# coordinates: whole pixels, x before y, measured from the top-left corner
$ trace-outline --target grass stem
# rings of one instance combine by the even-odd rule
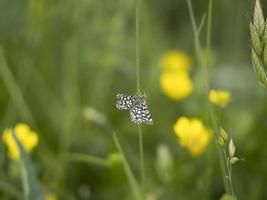
[[[105,167],[109,167],[110,166],[110,162],[108,160],[97,157],[91,155],[79,153],[67,153],[69,154],[65,154],[65,160],[70,161],[82,162],[85,163],[92,164]]]
[[[208,106],[210,111],[210,116],[212,123],[212,125],[217,139],[219,136],[219,125],[217,120],[216,119],[216,114],[213,107],[209,102],[208,97],[208,95],[210,88],[208,70],[209,69],[211,64],[210,59],[211,37],[212,14],[212,10],[213,0],[209,0],[208,9],[208,13],[207,17],[208,21],[207,26],[207,36],[206,40],[207,42],[206,46],[207,50],[207,54],[208,54],[206,62],[205,63],[203,50],[200,43],[199,36],[201,29],[197,27],[197,26],[192,5],[191,0],[187,0],[187,3],[191,21],[193,30],[194,38],[196,53],[198,61],[201,66],[203,70],[205,84],[205,88],[206,88],[205,92],[207,99]],[[222,176],[226,192],[229,192],[229,187],[233,196],[234,195],[232,179],[231,178],[231,172],[227,158],[224,152],[223,153],[220,147],[218,147],[218,152],[221,170],[222,170]],[[229,180],[230,181],[225,181],[226,173]]]
[[[134,199],[139,200],[143,200],[143,196],[138,184],[138,183],[134,175],[126,158],[123,150],[121,146],[116,132],[114,131],[112,131],[112,136],[116,147],[122,158],[122,162],[124,167],[125,173],[128,180],[133,193]]]
[[[142,128],[140,124],[138,127],[139,131],[138,129],[139,135],[139,145],[140,159],[141,175],[141,184],[144,191],[145,181],[145,172],[144,157],[143,145],[143,141]]]
[[[227,157],[225,150],[223,152],[224,156],[224,160],[226,164],[227,172],[227,178],[229,185],[229,189],[232,196],[233,197],[235,197],[233,186],[232,175],[232,167],[230,162],[228,158]]]
[[[209,69],[211,66],[211,60],[210,62],[211,54],[211,35],[212,19],[212,14],[213,0],[209,0],[208,9],[207,27],[207,31],[206,44],[206,49],[207,53],[206,54],[206,58],[207,68]]]
[[[5,58],[4,59],[3,53],[1,48],[0,50],[0,76],[1,76],[14,103],[19,113],[22,118],[23,119],[27,121],[34,126],[36,126],[36,123],[28,106],[25,100],[22,92],[12,73],[9,68]]]
[[[136,81],[137,93],[140,93],[140,0],[136,0]]]
[[[137,94],[140,95],[141,95],[140,88],[140,0],[136,0],[136,80]],[[142,189],[144,192],[145,180],[145,166],[144,161],[143,142],[142,129],[141,125],[138,125],[139,144],[140,162],[141,180]]]

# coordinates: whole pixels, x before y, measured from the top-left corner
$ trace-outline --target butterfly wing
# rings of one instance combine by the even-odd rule
[[[125,110],[132,108],[134,104],[135,104],[137,100],[137,96],[133,96],[122,94],[118,94],[116,97],[118,100],[116,104],[116,107],[119,109],[127,109]]]
[[[151,125],[153,124],[153,121],[150,113],[148,109],[148,107],[145,100],[142,100],[141,102],[137,104],[132,108],[130,110],[130,118],[133,123],[137,123],[138,124],[143,123]]]

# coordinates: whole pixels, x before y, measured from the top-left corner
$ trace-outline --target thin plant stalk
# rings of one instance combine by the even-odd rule
[[[227,177],[229,184],[230,191],[232,196],[234,197],[233,181],[232,180],[232,167],[227,157],[225,150],[223,152],[224,158],[225,164],[226,162],[227,173]]]
[[[91,114],[88,114],[87,119],[97,124],[103,128],[106,132],[111,133],[112,138],[116,148],[121,157],[121,160],[125,174],[130,186],[131,192],[132,190],[133,198],[135,200],[143,200],[143,196],[142,191],[138,182],[128,162],[121,144],[120,143],[117,132],[115,130],[112,124],[105,115],[95,110],[90,110]]]
[[[140,0],[136,0],[136,50],[135,48],[136,52],[136,82],[137,92],[139,95],[140,91]]]
[[[131,187],[134,197],[134,199],[139,200],[143,200],[143,195],[139,187],[138,183],[135,178],[133,173],[128,162],[126,158],[123,150],[121,146],[116,132],[114,131],[112,131],[112,137],[114,141],[116,147],[122,158],[122,164],[123,164],[126,175],[127,178]]]
[[[104,167],[108,167],[110,166],[110,162],[108,160],[97,157],[91,155],[79,153],[69,153],[64,155],[65,156],[65,160],[70,161],[81,162],[85,163],[92,164]]]
[[[140,95],[141,95],[140,88],[140,0],[136,0],[136,80],[137,94]],[[145,170],[144,157],[143,144],[143,140],[142,129],[141,125],[138,125],[139,144],[140,162],[141,180],[141,184],[144,191],[145,179]]]
[[[235,195],[233,187],[232,174],[232,165],[231,164],[227,165],[229,166],[229,172],[228,170],[229,176],[229,180],[231,188],[231,193],[234,198]]]
[[[211,62],[210,60],[211,52],[211,35],[212,19],[212,12],[213,4],[213,0],[209,0],[208,9],[208,13],[207,26],[207,30],[206,47],[207,54],[206,59],[206,63],[208,70],[211,66]]]
[[[142,130],[141,125],[138,125],[139,139],[139,146],[140,150],[139,148],[140,154],[140,159],[141,175],[141,181],[142,187],[144,190],[145,178],[145,173],[144,158],[143,143]]]
[[[36,126],[36,123],[32,114],[27,104],[20,87],[12,73],[9,68],[6,60],[4,57],[2,48],[1,50],[0,48],[0,74],[3,80],[3,81],[6,85],[8,91],[18,111],[23,119],[28,121],[31,124],[35,126]]]
[[[208,73],[208,67],[211,65],[210,60],[210,55],[208,55],[208,58],[206,62],[205,62],[204,58],[204,54],[200,43],[199,36],[201,29],[197,27],[197,26],[192,6],[191,0],[187,0],[187,3],[188,7],[194,35],[194,40],[197,58],[199,63],[203,70],[204,75],[205,87],[205,92],[207,97],[208,97],[208,93],[210,89]],[[226,181],[226,174],[228,178],[232,176],[228,174],[231,172],[231,171],[228,166],[227,160],[224,159],[224,156],[222,150],[221,152],[218,146],[217,151],[218,149],[219,161],[222,172],[223,180],[226,192],[229,192],[229,188],[231,191],[232,196],[234,196],[232,179],[231,182],[230,180]],[[213,1],[209,0],[208,13],[207,38],[207,48],[208,54],[210,54],[211,38],[211,29],[212,13],[212,9]],[[219,126],[217,121],[215,118],[215,114],[214,109],[210,103],[209,102],[210,118],[211,116],[212,125],[214,129],[216,137],[217,139],[219,135]]]

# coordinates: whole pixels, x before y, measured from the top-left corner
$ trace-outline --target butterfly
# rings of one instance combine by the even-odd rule
[[[135,123],[139,124],[143,123],[151,125],[153,124],[153,121],[150,112],[149,112],[147,104],[145,100],[146,97],[144,96],[133,96],[122,94],[117,94],[116,98],[118,99],[116,105],[117,108],[120,109],[129,110],[130,112],[130,118],[133,123]]]

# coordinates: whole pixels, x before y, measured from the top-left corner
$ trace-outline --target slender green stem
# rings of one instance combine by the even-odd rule
[[[136,0],[136,80],[137,94],[140,95],[141,95],[140,88],[140,0]],[[145,169],[144,158],[143,145],[142,130],[141,125],[138,125],[139,140],[139,144],[140,162],[141,180],[141,182],[143,190],[144,190],[145,180]]]
[[[232,165],[233,164],[229,163],[229,180],[231,188],[231,191],[232,197],[235,197],[233,186],[232,175]]]
[[[223,150],[224,158],[226,164],[227,170],[227,179],[229,183],[229,186],[232,197],[235,197],[233,186],[232,175],[232,167],[230,162],[226,154],[225,150]]]
[[[194,42],[196,50],[197,58],[199,63],[203,69],[205,77],[209,77],[206,75],[208,74],[207,71],[204,59],[202,48],[200,44],[199,36],[199,32],[202,31],[197,27],[193,10],[191,0],[187,0],[188,7],[190,16],[191,22],[193,28],[194,38]],[[205,81],[206,93],[208,93],[209,89],[209,85],[208,80],[209,79],[205,78]]]
[[[207,68],[209,68],[211,64],[210,58],[211,56],[211,35],[212,19],[212,14],[213,0],[209,0],[208,11],[207,28],[207,36],[206,40],[207,40],[206,48],[207,54],[206,53],[207,57],[206,55]]]
[[[116,147],[122,158],[122,162],[124,167],[125,173],[130,185],[135,199],[138,200],[143,200],[143,196],[140,188],[139,187],[138,183],[134,175],[126,158],[123,150],[121,146],[116,132],[114,131],[112,131],[112,136]]]
[[[65,160],[70,161],[82,162],[90,164],[94,164],[99,166],[108,167],[110,166],[110,162],[107,160],[101,158],[86,154],[78,153],[69,153],[64,155],[65,159]]]
[[[227,164],[225,160],[225,158],[224,151],[221,151],[221,149],[218,149],[222,147],[219,147],[217,144],[217,150],[219,158],[220,165],[222,176],[222,178],[224,186],[226,193],[230,193],[230,185],[228,184],[228,180],[226,178],[228,175]]]
[[[140,0],[136,0],[136,79],[137,93],[140,93]]]
[[[230,175],[229,174],[229,164],[225,150],[223,150],[224,162],[226,166],[226,173],[227,173],[226,177],[228,182],[229,182]],[[230,190],[226,192],[228,192],[232,190],[231,187],[230,183],[229,185],[228,183],[228,190]]]
[[[206,14],[204,13],[201,19],[201,21],[198,27],[197,32],[199,33],[203,27],[206,19]]]
[[[122,161],[123,168],[127,179],[129,183],[131,190],[133,194],[133,199],[138,200],[143,200],[143,195],[141,189],[137,180],[128,162],[123,149],[120,143],[117,132],[114,130],[113,126],[107,118],[104,123],[100,125],[104,128],[105,131],[110,132],[116,148],[121,157]]]
[[[144,190],[145,182],[145,173],[144,158],[143,143],[142,128],[140,124],[138,127],[139,131],[138,129],[139,135],[139,145],[140,159],[141,175],[141,181],[142,187]]]
[[[202,68],[203,69],[205,85],[206,91],[205,89],[206,97],[208,98],[208,94],[210,87],[209,83],[208,68],[211,64],[210,59],[209,55],[206,63],[205,63],[203,51],[200,43],[199,36],[201,29],[197,28],[196,22],[192,6],[191,0],[187,0],[187,3],[189,11],[191,21],[193,29],[195,46],[198,61]],[[227,161],[225,158],[226,156],[224,152],[223,153],[218,146],[218,151],[221,169],[224,183],[226,182],[225,179],[225,175],[227,172],[228,178],[230,172]],[[209,0],[208,17],[207,15],[208,20],[207,31],[207,48],[208,54],[210,54],[211,38],[211,27],[212,11],[212,7],[213,1]],[[213,106],[209,103],[210,116],[215,133],[217,139],[219,136],[219,125],[216,119],[215,114],[216,116]],[[228,193],[230,187],[233,195],[233,186],[232,181],[228,181],[226,186],[226,183],[225,185],[225,189]],[[208,103],[208,99],[207,100]]]
[[[18,83],[16,82],[14,77],[11,72],[6,61],[6,60],[3,55],[2,49],[0,49],[0,75],[2,78],[14,103],[17,108],[18,111],[23,119],[26,120],[33,125],[36,126],[36,124],[31,112],[23,96],[23,94],[20,88]]]
[[[228,169],[226,156],[224,146],[223,148],[217,144],[217,148],[219,159],[222,176],[223,181],[225,189],[227,193],[230,193],[231,188],[229,184],[227,179],[226,178],[228,175]],[[214,119],[213,122],[213,126],[216,126],[218,129],[218,130],[215,131],[216,137],[217,140],[220,136],[219,133],[219,128],[221,123],[221,120],[222,108],[220,108],[214,112],[216,112],[216,123]]]

